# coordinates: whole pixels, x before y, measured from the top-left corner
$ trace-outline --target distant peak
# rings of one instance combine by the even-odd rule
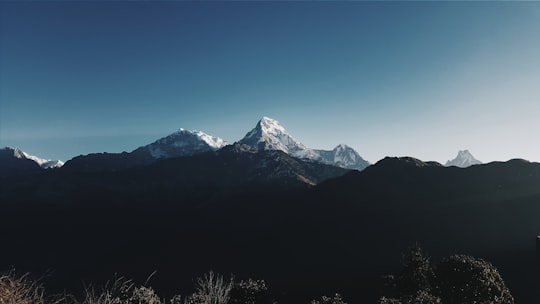
[[[200,131],[196,130],[189,130],[184,128],[180,128],[176,133],[191,134],[196,134]]]
[[[460,167],[464,168],[473,165],[481,164],[482,162],[474,158],[474,157],[467,148],[463,150],[459,150],[457,156],[452,160],[448,160],[445,165],[446,166],[453,166]]]
[[[308,158],[311,156],[315,157],[315,153],[313,150],[309,149],[289,135],[285,128],[276,120],[265,116],[261,119],[258,122],[254,129],[247,133],[238,143],[243,144],[262,150],[280,150],[295,157],[302,158]]]

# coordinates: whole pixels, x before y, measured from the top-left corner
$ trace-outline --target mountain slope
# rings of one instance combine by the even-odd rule
[[[482,162],[474,158],[472,154],[467,150],[460,150],[457,155],[453,160],[448,160],[445,165],[446,166],[454,166],[463,168],[468,167],[473,165],[482,164]]]
[[[146,153],[154,159],[188,156],[205,152],[214,151],[223,147],[228,144],[223,139],[209,135],[201,131],[180,129],[179,131],[162,138],[148,145],[140,147],[133,151],[134,154],[142,153]]]
[[[38,172],[43,169],[34,161],[26,157],[24,152],[17,148],[5,147],[0,149],[0,176],[9,176],[19,174],[25,174],[29,173]]]
[[[45,169],[55,168],[59,168],[63,166],[65,163],[59,160],[49,160],[40,158],[36,156],[30,155],[24,152],[23,151],[24,156],[28,159],[32,160]]]
[[[131,152],[113,153],[95,153],[78,156],[66,162],[64,169],[71,171],[116,171],[138,166],[148,165],[160,159],[164,159],[177,157],[190,156],[202,153],[214,151],[225,146],[227,143],[220,138],[209,135],[201,131],[192,131],[181,129],[179,131],[159,139],[152,143],[138,148]]]
[[[245,135],[238,143],[249,146],[255,149],[262,150],[280,150],[296,158],[305,159],[317,162],[336,166],[348,169],[362,170],[369,165],[355,150],[345,145],[339,145],[331,151],[310,149],[292,137],[278,121],[267,117],[263,117],[252,130]]]
[[[0,200],[8,202],[41,202],[45,205],[47,201],[81,204],[87,202],[94,206],[101,204],[125,204],[132,205],[135,201],[147,205],[156,202],[174,202],[178,204],[202,204],[228,198],[239,193],[263,191],[281,192],[286,193],[292,190],[308,188],[328,179],[340,176],[348,172],[348,170],[333,166],[304,161],[290,156],[281,151],[273,150],[256,151],[247,146],[235,144],[219,150],[183,157],[160,159],[151,164],[144,166],[127,167],[122,161],[123,154],[99,154],[95,160],[92,155],[86,158],[87,164],[98,163],[103,166],[125,167],[123,169],[105,170],[98,172],[81,167],[76,170],[60,170],[51,175],[41,176],[26,180],[5,181],[0,192]],[[36,187],[43,189],[41,192],[25,191]]]
[[[29,165],[22,165],[26,162],[18,161],[14,160],[17,159],[22,160],[24,159],[32,161],[42,168],[44,169],[57,168],[61,167],[64,163],[59,160],[48,160],[40,158],[36,156],[31,155],[17,148],[5,147],[0,149],[0,153],[2,153],[2,161],[4,164],[4,166],[8,166],[7,162],[11,159],[12,165],[12,170],[19,166],[20,166],[23,171],[23,167],[28,168],[33,167]]]

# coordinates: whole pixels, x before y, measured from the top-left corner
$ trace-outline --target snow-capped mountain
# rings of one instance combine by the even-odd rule
[[[178,131],[144,146],[139,147],[131,152],[115,153],[96,153],[78,156],[68,161],[64,169],[68,170],[97,171],[113,171],[152,164],[157,160],[177,157],[192,156],[202,153],[215,151],[223,147],[228,144],[223,139],[209,135],[201,131],[179,129]]]
[[[54,168],[58,168],[63,166],[64,164],[65,163],[59,160],[52,160],[42,159],[38,157],[32,155],[26,154],[28,153],[23,152],[24,156],[28,159],[35,161],[38,164],[43,168],[47,169]]]
[[[446,166],[455,166],[463,168],[468,167],[473,165],[482,164],[482,162],[474,158],[472,154],[467,150],[460,150],[457,155],[453,160],[448,160],[445,165]]]
[[[179,131],[162,138],[148,145],[139,148],[133,151],[135,153],[139,153],[143,151],[147,152],[155,159],[187,156],[217,150],[228,144],[223,139],[207,134],[202,131],[179,129]]]
[[[65,163],[59,160],[53,160],[43,159],[36,156],[31,155],[19,149],[19,148],[6,147],[1,149],[2,150],[6,153],[7,153],[18,159],[26,159],[31,160],[38,164],[41,167],[45,169],[56,168],[62,167]]]
[[[289,135],[283,126],[276,120],[264,116],[257,124],[255,128],[248,132],[245,137],[237,143],[242,144],[261,150],[280,150],[294,157],[301,158],[313,159],[319,156],[314,150],[308,148]]]
[[[331,151],[323,150],[315,150],[320,156],[319,161],[326,164],[332,164],[344,168],[349,169],[362,170],[368,166],[369,166],[369,162],[365,160],[352,148],[344,144],[340,144]]]
[[[294,157],[332,165],[344,168],[361,170],[369,165],[355,150],[345,145],[339,145],[331,151],[310,149],[292,137],[286,130],[277,120],[267,117],[263,117],[251,131],[247,133],[245,137],[241,139],[238,143],[260,150],[280,150]]]

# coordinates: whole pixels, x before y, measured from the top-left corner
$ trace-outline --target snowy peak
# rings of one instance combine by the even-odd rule
[[[6,148],[2,148],[2,150],[7,151],[11,154],[16,158],[21,159],[26,159],[31,160],[38,164],[41,167],[45,169],[56,168],[58,168],[64,165],[64,162],[63,162],[59,160],[53,160],[43,159],[36,156],[31,155],[23,151],[16,147],[15,148],[9,147],[4,147]]]
[[[178,131],[160,139],[148,145],[139,148],[134,151],[140,153],[141,151],[145,151],[149,153],[151,157],[155,159],[164,158],[187,156],[205,152],[214,151],[223,147],[228,144],[223,139],[208,134],[201,131],[193,130],[179,129]]]
[[[482,164],[482,162],[474,158],[472,154],[467,150],[460,150],[455,158],[446,162],[445,166],[454,166],[463,168],[468,167],[473,165]]]
[[[352,148],[344,144],[339,145],[333,149],[334,154],[334,158],[333,162],[344,168],[362,170],[370,164],[365,160]]]
[[[349,169],[362,170],[368,166],[369,166],[369,162],[365,160],[352,148],[344,144],[340,144],[330,151],[324,150],[315,150],[320,156],[319,161],[326,164],[330,164],[338,166],[344,168]]]
[[[336,166],[348,169],[352,169],[361,170],[368,166],[368,162],[361,158],[359,154],[353,149],[343,144],[339,145],[334,149],[330,151],[322,150],[317,150],[306,147],[305,145],[293,138],[277,120],[267,117],[263,117],[251,131],[247,133],[245,137],[237,143],[246,145],[252,148],[260,150],[277,150],[282,151],[294,157]]]
[[[260,128],[263,133],[266,134],[270,136],[281,136],[288,135],[288,133],[282,125],[276,120],[266,117],[264,117],[258,122],[257,127]]]
[[[237,143],[242,144],[261,150],[280,150],[292,156],[300,158],[312,158],[316,157],[316,153],[299,142],[289,135],[285,128],[276,120],[264,116],[251,131],[247,133],[245,137]]]

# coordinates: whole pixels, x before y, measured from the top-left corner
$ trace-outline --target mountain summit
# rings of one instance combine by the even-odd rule
[[[463,168],[468,167],[473,165],[482,164],[482,162],[474,158],[472,154],[467,150],[460,150],[455,158],[446,162],[445,166],[454,166]]]
[[[178,131],[157,140],[147,145],[139,147],[131,152],[115,153],[96,153],[78,156],[70,160],[66,164],[65,169],[70,170],[95,171],[113,171],[120,170],[132,167],[148,165],[163,159],[191,156],[207,152],[215,151],[227,145],[223,139],[195,130],[191,131],[181,128]]]
[[[343,144],[339,145],[331,151],[311,149],[306,146],[292,137],[286,130],[277,120],[267,117],[263,117],[249,133],[237,143],[246,145],[258,150],[280,150],[294,157],[321,163],[328,164],[348,169],[362,170],[369,165],[355,150],[350,147]]]
[[[167,158],[185,156],[189,156],[205,152],[214,151],[223,147],[228,144],[223,139],[195,130],[191,131],[181,128],[176,132],[160,139],[148,145],[140,147],[131,152],[137,154],[144,153],[148,154],[154,159]]]
[[[264,116],[251,131],[247,133],[245,137],[238,142],[238,143],[250,146],[259,150],[280,150],[294,157],[312,159],[318,156],[314,150],[310,149],[290,136],[283,126],[276,120]]]

